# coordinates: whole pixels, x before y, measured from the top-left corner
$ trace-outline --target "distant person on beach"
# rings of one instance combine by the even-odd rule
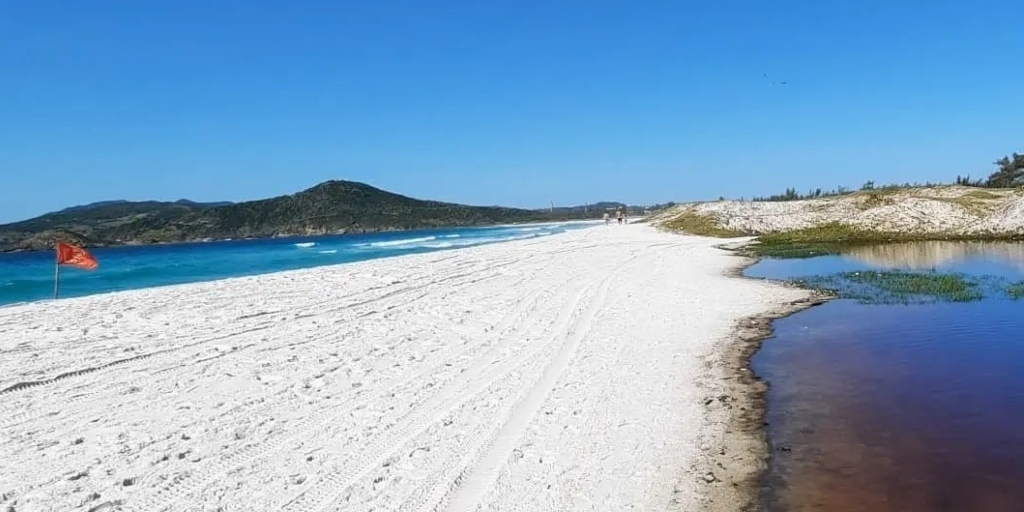
[[[623,215],[621,211],[618,211],[617,214],[617,223],[621,225],[623,222]]]
[[[603,214],[603,218],[605,225],[609,224],[610,220],[610,216],[608,212],[606,212]]]

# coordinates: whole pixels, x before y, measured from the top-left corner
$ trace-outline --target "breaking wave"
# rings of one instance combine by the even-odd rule
[[[392,240],[360,244],[357,245],[361,247],[368,247],[379,248],[403,246],[433,241],[437,239],[436,235],[427,237],[413,238],[406,239]]]

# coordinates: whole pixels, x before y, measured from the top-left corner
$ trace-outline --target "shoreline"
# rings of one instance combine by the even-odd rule
[[[719,422],[725,425],[724,432],[704,450],[709,457],[697,475],[707,484],[705,509],[709,512],[762,512],[762,490],[772,454],[772,448],[765,419],[767,412],[767,394],[770,384],[753,371],[751,361],[762,345],[774,333],[773,322],[829,302],[833,297],[820,291],[791,284],[784,281],[748,277],[743,273],[762,259],[744,250],[753,241],[748,241],[729,247],[722,243],[717,248],[726,251],[739,260],[724,273],[729,278],[750,281],[771,283],[782,288],[804,290],[805,297],[776,304],[769,311],[737,319],[731,333],[731,343],[724,347],[712,369],[721,385],[716,394],[705,399],[704,404],[707,417],[712,423]]]
[[[249,241],[260,241],[286,239],[297,239],[384,234],[395,233],[413,233],[421,231],[429,231],[469,229],[508,228],[527,226],[552,225],[572,223],[597,223],[602,219],[580,218],[572,218],[563,220],[546,220],[514,222],[436,226],[432,227],[400,228],[374,228],[370,229],[360,228],[356,229],[352,228],[344,229],[334,232],[308,233],[280,233],[269,235],[217,238],[206,237],[182,240],[148,242],[140,241],[122,241],[106,242],[95,244],[82,244],[83,247],[91,249],[100,248],[106,249],[129,248],[156,246],[201,245],[215,243]],[[12,249],[0,249],[0,255],[8,254],[41,253],[51,251],[52,248],[35,249],[16,248]],[[66,229],[65,232],[75,234]]]
[[[515,224],[392,232],[387,234],[304,237],[279,239],[245,240],[107,247],[92,249],[101,262],[101,269],[84,276],[72,276],[84,285],[62,292],[62,300],[114,292],[209,282],[225,279],[272,274],[276,272],[350,264],[369,260],[455,250],[498,243],[548,236],[552,234],[596,227],[593,221],[572,221]],[[0,268],[5,260],[24,265],[24,278],[0,270],[0,309],[15,305],[52,300],[53,250],[0,254]],[[160,261],[167,253],[176,258],[217,259],[216,265],[202,270],[193,269],[180,273]],[[275,262],[265,266],[237,267],[229,262],[239,259],[239,250],[245,255],[250,251],[274,251]],[[154,261],[144,263],[160,273],[168,272],[169,278],[156,281],[145,277],[139,278],[131,274],[133,266],[142,264],[144,258]],[[287,253],[294,246],[309,250],[305,256],[301,253]],[[23,285],[17,290],[4,287],[5,282]],[[220,257],[220,251],[230,251],[231,256]],[[321,254],[312,258],[307,255],[315,252]]]
[[[12,434],[0,443],[0,473],[11,477],[0,485],[1,505],[67,507],[116,503],[134,510],[159,510],[170,491],[178,502],[233,508],[243,502],[269,511],[303,505],[365,505],[388,509],[416,503],[453,511],[482,501],[502,510],[737,509],[737,492],[755,485],[761,447],[733,427],[732,408],[748,394],[732,367],[742,320],[788,308],[807,294],[772,283],[734,279],[747,260],[713,246],[718,240],[661,233],[649,226],[610,226],[569,232],[543,238],[209,282],[85,297],[64,304],[36,303],[0,310],[1,388],[27,381],[42,382],[2,395],[0,425]],[[709,394],[730,396],[716,408],[705,402]]]

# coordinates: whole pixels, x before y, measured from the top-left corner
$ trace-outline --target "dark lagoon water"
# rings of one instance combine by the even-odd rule
[[[843,255],[789,260],[766,259],[747,270],[749,276],[786,279],[850,271],[902,269],[918,272],[958,272],[970,277],[985,276],[987,286],[984,299],[967,302],[935,302],[919,304],[866,304],[848,299],[836,300],[775,322],[775,335],[766,341],[752,362],[755,372],[769,383],[767,420],[773,452],[763,498],[768,511],[890,512],[933,511],[982,512],[1024,511],[1024,300],[1014,300],[1004,285],[1024,279],[1024,244],[931,242],[860,248]]]

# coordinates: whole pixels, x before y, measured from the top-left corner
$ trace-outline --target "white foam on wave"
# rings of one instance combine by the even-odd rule
[[[323,250],[317,252],[320,254],[334,254],[338,252],[337,249],[332,249],[330,250]]]
[[[518,226],[513,225],[500,228],[488,233],[491,236],[472,236],[465,239],[462,234],[454,233],[403,239],[359,243],[352,246],[365,249],[385,249],[389,248],[404,249],[429,248],[436,249],[473,246],[482,244],[526,239],[554,234],[559,225],[542,225]]]
[[[423,244],[419,247],[436,248],[467,247],[485,244],[530,239],[549,235],[553,233],[530,233],[528,234],[469,238],[465,239],[448,241],[442,241]]]
[[[357,246],[366,247],[380,248],[385,247],[393,247],[417,244],[420,243],[434,241],[438,237],[431,236],[427,237],[393,240],[360,244]]]
[[[307,248],[316,246],[318,244],[315,242],[303,242],[299,243],[295,243],[294,246],[300,248]]]

